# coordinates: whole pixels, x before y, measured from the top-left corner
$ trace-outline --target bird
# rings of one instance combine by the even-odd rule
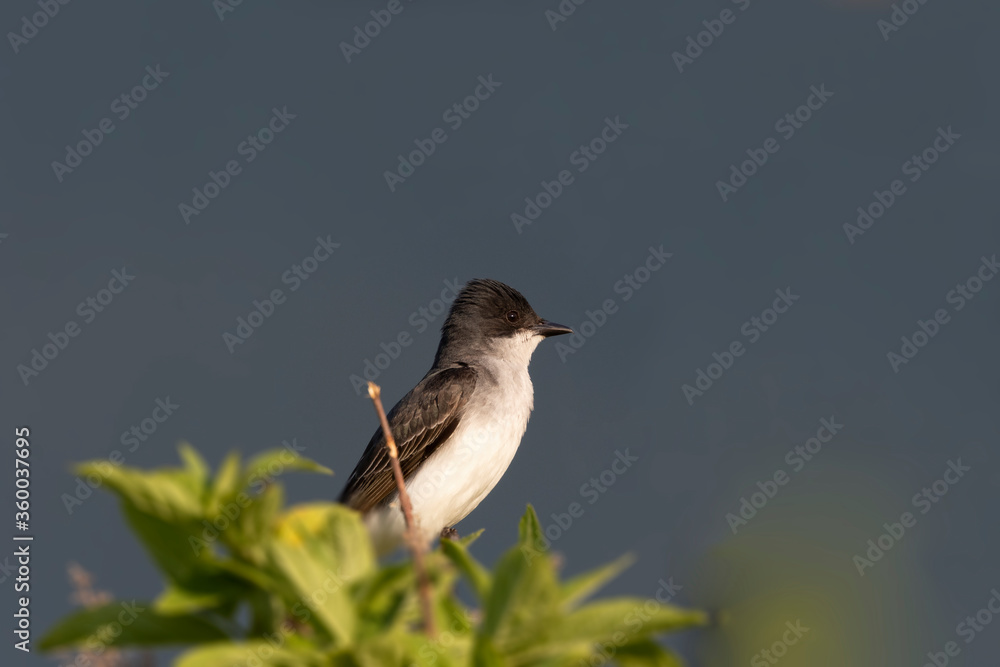
[[[455,525],[473,511],[503,477],[519,447],[533,408],[533,386],[527,369],[533,352],[544,338],[573,333],[572,328],[540,318],[522,294],[506,284],[492,279],[474,279],[465,284],[454,300],[441,330],[440,342],[430,370],[386,415],[397,447],[399,461],[417,525],[416,536],[425,546],[439,536],[456,537]],[[382,428],[376,429],[340,496],[339,502],[361,513],[378,555],[390,554],[405,542],[406,528]]]

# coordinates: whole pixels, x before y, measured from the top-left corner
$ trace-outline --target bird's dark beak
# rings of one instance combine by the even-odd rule
[[[538,335],[545,337],[574,333],[572,329],[563,325],[551,322],[546,320],[543,320],[531,328]]]

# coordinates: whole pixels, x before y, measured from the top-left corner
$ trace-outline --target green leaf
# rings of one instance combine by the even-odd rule
[[[82,610],[63,619],[50,629],[39,642],[39,648],[44,651],[77,647],[92,650],[99,646],[157,646],[198,643],[222,640],[227,638],[223,631],[205,619],[191,615],[169,615],[158,613],[148,602],[137,603],[133,600],[112,602],[100,607]]]
[[[516,615],[523,622],[526,615],[551,611],[536,607],[532,610],[533,597],[542,602],[548,596],[555,597],[555,582],[554,569],[548,556],[535,552],[535,546],[543,535],[534,508],[529,504],[519,524],[519,548],[512,549],[503,556],[497,566],[488,598],[484,604],[484,617],[479,632],[480,637],[496,640],[504,624],[510,625]]]
[[[478,540],[483,533],[485,529],[481,529],[463,537],[460,537],[457,541],[463,546],[467,549],[473,543]]]
[[[221,607],[234,600],[225,590],[219,590],[212,592],[192,591],[170,584],[153,603],[153,608],[159,613],[165,615],[182,615]]]
[[[352,582],[361,577],[366,576],[376,569],[377,561],[370,535],[359,514],[343,505],[328,502],[326,509],[328,519],[324,529],[319,535],[319,539],[332,550],[331,558],[339,566],[339,574],[346,582]]]
[[[526,559],[519,553],[515,551],[508,551],[502,558],[496,569],[490,594],[484,606],[484,616],[478,635],[488,638],[494,637],[497,633],[503,620],[509,609],[515,602],[518,587],[528,567]]]
[[[651,612],[644,598],[616,598],[592,603],[565,616],[555,628],[550,638],[554,642],[570,642],[583,641],[592,642],[607,641],[617,632],[623,632],[626,636],[639,638],[686,628],[707,625],[710,619],[706,613],[658,603]]]
[[[294,593],[295,599],[288,601],[292,604],[302,604],[314,614],[320,628],[324,629],[340,646],[348,646],[352,644],[357,624],[356,611],[345,589],[343,580],[335,569],[336,565],[323,558],[317,544],[312,537],[305,545],[293,546],[281,541],[271,542],[267,548],[271,566],[283,579]]]
[[[195,449],[188,443],[182,441],[178,448],[181,459],[184,464],[184,469],[189,475],[193,483],[203,489],[207,481],[209,469],[205,461]]]
[[[229,499],[234,497],[242,490],[240,486],[241,477],[240,472],[240,456],[238,452],[231,452],[224,460],[220,466],[213,483],[208,506],[210,514],[217,514],[222,504]]]
[[[629,554],[625,554],[609,564],[570,579],[562,585],[561,590],[563,608],[568,611],[602,587],[609,581],[617,576],[634,562],[634,557]]]
[[[274,644],[264,641],[255,641],[242,643],[220,643],[207,645],[185,653],[174,663],[175,667],[245,667],[250,664],[262,667],[316,667],[325,664],[322,654],[314,651],[297,650],[284,646],[275,647]]]
[[[649,601],[637,598],[618,598],[610,600],[595,602],[561,618],[552,625],[552,632],[542,641],[516,647],[508,653],[508,657],[519,664],[533,664],[571,654],[588,656],[592,654],[595,644],[610,644],[620,647],[651,642],[650,638],[661,633],[707,624],[708,616],[704,612],[691,611],[657,603],[657,607],[651,611],[645,603]],[[635,649],[640,654],[651,649]],[[633,661],[629,664],[646,664]]]
[[[642,640],[618,647],[614,659],[622,667],[684,667],[683,661],[671,652],[663,648],[651,640]]]
[[[269,637],[278,627],[279,619],[284,617],[286,611],[284,606],[279,598],[262,590],[254,590],[245,598],[251,614],[251,625],[245,638]]]
[[[91,475],[101,478],[109,489],[144,513],[158,518],[168,523],[177,523],[202,517],[201,495],[188,472],[180,469],[170,469],[149,473],[126,467],[109,467],[107,462],[97,461],[76,466],[76,472],[83,477]]]
[[[218,570],[211,563],[211,543],[204,541],[203,526],[192,520],[177,522],[169,522],[140,510],[128,501],[122,503],[123,512],[128,523],[141,540],[155,562],[170,580],[182,584],[200,576],[215,574]]]
[[[492,584],[489,572],[469,554],[464,544],[447,539],[442,539],[440,543],[442,552],[456,567],[468,581],[480,603],[486,600]]]
[[[123,511],[129,524],[166,577],[169,583],[163,602],[158,600],[157,607],[162,613],[174,613],[199,609],[227,609],[252,587],[266,583],[265,574],[250,568],[231,568],[227,562],[213,558],[212,542],[204,540],[218,533],[206,532],[203,525],[190,522],[180,525],[170,524],[141,512],[127,502],[122,502]],[[210,599],[216,599],[217,603],[210,603]]]
[[[324,474],[333,475],[333,471],[325,466],[303,457],[290,448],[278,448],[263,452],[249,461],[245,469],[241,489],[249,485],[254,487],[261,482],[270,483],[279,475],[289,472],[295,471],[314,472]]]
[[[453,577],[451,582],[447,580],[436,582],[432,590],[432,608],[439,635],[447,633],[449,638],[464,636],[471,640],[474,628],[474,620],[469,612],[453,593]]]
[[[519,543],[522,547],[527,546],[532,547],[545,542],[544,534],[541,527],[536,513],[532,505],[528,504],[526,510],[519,523]]]
[[[351,650],[351,664],[355,664],[361,667],[405,667],[411,663],[413,659],[408,659],[406,643],[399,641],[398,636],[388,635],[375,635]]]
[[[278,515],[284,502],[284,488],[279,484],[269,486],[257,496],[248,497],[249,503],[242,510],[236,520],[238,528],[234,537],[238,542],[232,546],[251,562],[261,564],[265,557],[264,545],[273,538]]]
[[[489,637],[481,636],[477,638],[473,648],[473,658],[471,663],[477,667],[506,667],[506,663],[502,658],[500,654]]]
[[[513,548],[502,557],[494,575],[489,597],[484,605],[484,616],[479,635],[488,639],[505,653],[516,651],[532,643],[543,641],[555,623],[559,613],[559,592],[553,564],[548,556],[534,557],[529,562],[519,548]]]
[[[119,496],[126,518],[167,578],[165,591],[124,628],[120,608],[84,610],[63,620],[42,640],[45,649],[94,648],[116,634],[115,646],[182,644],[203,644],[179,658],[181,667],[271,666],[330,667],[576,667],[600,657],[597,646],[611,644],[617,649],[611,661],[624,667],[679,667],[679,659],[654,641],[659,634],[708,623],[708,615],[639,598],[617,598],[584,605],[583,601],[631,563],[629,555],[560,584],[535,508],[528,505],[520,521],[516,546],[503,555],[492,572],[470,555],[469,546],[483,531],[456,540],[442,540],[440,549],[426,554],[432,609],[438,632],[434,639],[423,634],[412,563],[378,565],[367,529],[357,513],[337,503],[319,502],[296,506],[282,513],[284,493],[273,477],[292,470],[331,471],[287,448],[264,452],[242,467],[238,453],[228,455],[212,480],[203,459],[186,443],[179,448],[184,467],[145,472],[96,461],[79,467],[81,474],[96,474]],[[454,592],[459,575],[467,581],[481,609],[469,611]],[[226,629],[242,636],[244,643],[228,642]]]
[[[373,572],[376,567],[376,558],[368,531],[357,512],[337,503],[322,502],[299,505],[284,514],[276,524],[278,539],[292,545],[310,544],[320,551],[319,556],[346,582],[352,582]]]
[[[418,667],[466,667],[471,664],[470,657],[472,650],[472,637],[467,635],[452,636],[447,629],[441,629],[436,638],[431,638],[420,632],[396,633],[396,640],[406,646],[411,660],[408,664]]]
[[[280,594],[282,584],[277,574],[266,568],[255,566],[234,558],[228,558],[216,562],[218,569],[259,588]]]
[[[407,562],[399,564],[385,566],[357,586],[355,597],[359,615],[373,633],[383,633],[398,624],[403,618],[404,605],[415,590],[415,578],[411,564]]]

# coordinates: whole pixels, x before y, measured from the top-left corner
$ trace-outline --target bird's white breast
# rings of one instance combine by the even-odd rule
[[[439,535],[443,528],[453,526],[470,513],[496,485],[509,466],[520,444],[533,406],[533,389],[528,370],[528,361],[539,337],[512,339],[481,365],[476,388],[454,433],[407,481],[407,487],[423,540],[428,541]],[[396,498],[387,508],[370,512],[366,519],[379,551],[385,553],[400,545],[405,527]]]

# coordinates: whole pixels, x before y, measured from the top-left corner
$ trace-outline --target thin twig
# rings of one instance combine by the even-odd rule
[[[426,544],[420,539],[417,529],[417,523],[413,515],[412,506],[405,486],[405,482],[398,457],[398,452],[380,397],[380,387],[369,380],[368,391],[377,412],[385,438],[406,527],[406,540],[412,555],[418,582],[418,593],[424,619],[425,633],[432,638],[436,636],[436,632],[431,605],[429,580],[424,566],[423,555]]]

